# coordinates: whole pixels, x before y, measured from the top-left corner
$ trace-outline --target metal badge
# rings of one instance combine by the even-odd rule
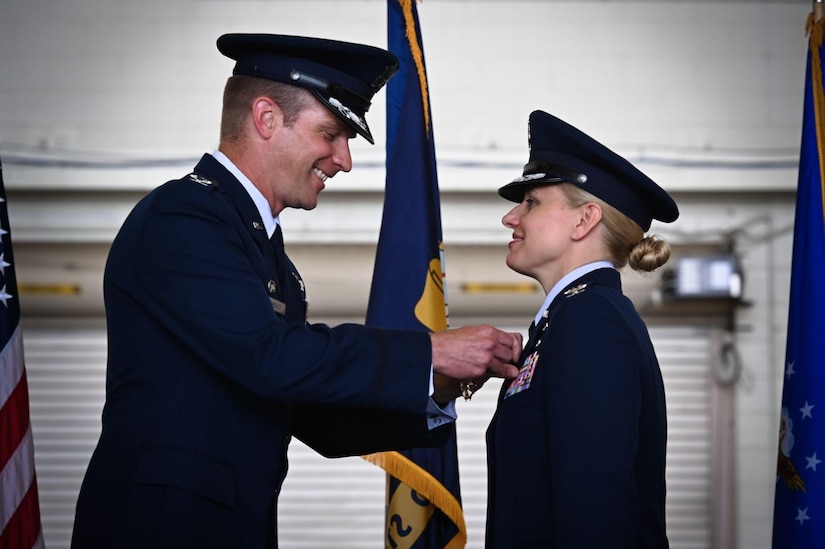
[[[214,185],[212,181],[192,172],[189,176],[190,180],[191,180],[204,186],[209,186]]]
[[[588,284],[581,284],[571,288],[562,293],[568,298],[579,294],[583,292],[586,288]]]

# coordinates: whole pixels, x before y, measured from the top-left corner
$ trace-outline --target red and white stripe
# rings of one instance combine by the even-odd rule
[[[29,412],[28,391],[23,352],[22,335],[18,324],[7,343],[0,352],[0,549],[23,549],[44,547],[35,470],[33,442]]]

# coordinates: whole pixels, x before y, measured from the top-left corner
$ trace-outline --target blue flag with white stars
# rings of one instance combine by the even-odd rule
[[[810,45],[808,54],[794,236],[786,356],[779,438],[773,533],[773,549],[809,549],[825,547],[825,427],[825,300],[825,222],[823,216],[823,188],[825,168],[825,94],[823,88],[823,63],[822,48],[825,20],[815,21],[812,13],[807,24]]]

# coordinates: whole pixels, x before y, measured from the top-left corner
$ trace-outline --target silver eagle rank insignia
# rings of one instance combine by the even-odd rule
[[[195,173],[189,174],[190,181],[191,180],[203,186],[210,186],[214,184],[211,180],[203,177]]]
[[[584,292],[587,287],[586,282],[577,286],[570,288],[563,292],[563,295],[568,298],[572,297],[581,293]]]

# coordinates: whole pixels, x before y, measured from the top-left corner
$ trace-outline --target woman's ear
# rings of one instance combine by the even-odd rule
[[[603,215],[601,207],[597,204],[592,202],[588,202],[579,207],[580,215],[574,228],[572,237],[576,240],[581,240],[586,236],[598,225],[601,220]]]

